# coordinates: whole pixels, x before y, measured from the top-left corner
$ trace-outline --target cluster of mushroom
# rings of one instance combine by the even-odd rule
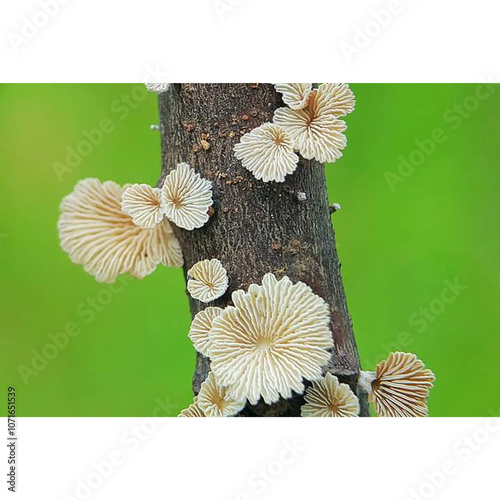
[[[292,281],[286,276],[280,280],[270,273],[263,276],[261,284],[251,284],[247,291],[237,290],[232,293],[232,304],[224,309],[208,306],[194,317],[189,334],[196,350],[210,359],[210,372],[191,405],[178,416],[187,417],[236,416],[248,403],[255,405],[261,398],[267,405],[305,392],[301,415],[319,417],[357,417],[360,411],[359,401],[352,389],[326,370],[333,345],[328,304],[305,283]],[[62,247],[74,262],[81,265],[100,282],[113,283],[118,275],[126,273],[141,279],[153,272],[159,264],[176,267],[183,266],[182,250],[170,223],[190,231],[199,228],[209,220],[209,210],[212,205],[212,186],[186,163],[180,163],[166,177],[160,188],[139,184],[121,186],[112,181],[101,182],[97,179],[83,179],[62,202],[58,227]],[[256,178],[266,182],[284,182],[285,176],[294,172],[298,162],[297,152],[307,159],[332,162],[339,158],[346,143],[344,122],[338,118],[354,110],[354,96],[346,84],[324,84],[314,90],[310,84],[277,84],[287,108],[276,109],[273,123],[266,123],[244,135],[235,147],[235,155]],[[435,377],[415,355],[396,352],[378,365],[375,372],[361,372],[357,388],[367,394],[379,416],[427,416],[427,396]],[[223,296],[229,285],[228,273],[216,258],[195,263],[188,271],[188,291],[193,298],[207,304]],[[164,87],[151,85],[151,90],[161,93],[168,89]],[[310,381],[311,385],[306,389],[303,381]]]
[[[332,336],[329,328],[330,314],[327,303],[302,282],[292,283],[288,276],[278,280],[271,272],[263,277],[261,285],[251,284],[247,292],[239,289],[232,294],[232,305],[223,309],[219,307],[207,307],[195,315],[188,335],[197,351],[211,360],[211,370],[191,405],[180,413],[180,417],[223,417],[236,416],[248,402],[255,405],[261,397],[267,405],[304,392],[304,380],[312,381],[312,385],[306,389],[301,415],[305,417],[358,417],[360,410],[358,398],[347,384],[342,383],[331,373],[322,374],[330,358],[330,350],[333,346]],[[391,353],[386,361],[380,362],[375,373],[362,372],[359,380],[360,388],[368,394],[379,416],[425,416],[427,412],[427,398],[435,376],[413,354]],[[188,290],[193,298],[208,303],[222,296],[228,288],[228,276],[220,261],[213,259],[196,263],[188,272]]]
[[[387,359],[378,364],[375,372],[361,372],[358,381],[358,392],[362,391],[368,394],[368,401],[372,403],[377,415],[383,417],[424,417],[428,416],[427,400],[435,378],[433,373],[413,354],[401,352],[394,352],[389,354]],[[358,400],[347,384],[339,383],[336,377],[327,372],[325,377],[314,383],[306,392],[305,399],[306,403],[302,408],[301,415],[315,417],[354,417],[358,415],[359,409]]]
[[[278,108],[274,114],[273,123],[265,123],[244,135],[234,148],[235,154],[245,168],[252,172],[255,177],[265,182],[284,182],[286,175],[292,174],[296,170],[299,159],[297,152],[305,159],[315,159],[320,162],[334,162],[342,156],[342,150],[348,145],[344,133],[347,127],[345,122],[339,118],[353,111],[355,106],[355,98],[347,84],[331,83],[323,84],[314,90],[311,83],[276,84],[275,89],[283,95],[283,100],[288,107]]]
[[[199,175],[186,163],[181,163],[167,175],[161,188],[154,188],[146,184],[137,184],[121,186],[112,181],[101,182],[97,179],[90,178],[79,181],[73,192],[65,197],[60,206],[61,214],[58,223],[59,235],[62,247],[69,255],[72,261],[83,266],[88,273],[96,277],[97,282],[113,283],[118,275],[128,273],[140,280],[153,272],[160,263],[165,266],[180,267],[184,264],[181,247],[173,232],[170,221],[179,227],[191,230],[202,227],[209,220],[209,209],[213,203],[211,183]]]
[[[329,328],[330,318],[329,308],[325,301],[302,282],[293,284],[287,276],[279,280],[271,273],[264,275],[261,285],[251,284],[247,292],[238,289],[232,293],[232,305],[225,308],[207,307],[194,317],[189,334],[196,350],[211,360],[209,377],[203,383],[196,400],[180,416],[192,416],[195,408],[207,416],[233,416],[243,409],[247,401],[255,405],[261,397],[266,404],[272,404],[281,398],[291,398],[293,392],[301,394],[304,390],[303,380],[317,380],[322,376],[322,369],[328,362],[333,342]],[[227,273],[221,272],[222,264],[216,259],[195,264],[188,272],[188,289],[195,298],[202,298],[206,302],[217,297],[227,289],[228,284]],[[195,287],[189,286],[194,278],[198,282]],[[199,270],[202,266],[205,270],[203,278]]]

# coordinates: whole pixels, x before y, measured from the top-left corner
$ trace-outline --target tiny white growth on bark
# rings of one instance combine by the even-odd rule
[[[157,94],[161,94],[168,91],[171,85],[170,83],[145,83],[146,87],[148,90],[153,92]]]

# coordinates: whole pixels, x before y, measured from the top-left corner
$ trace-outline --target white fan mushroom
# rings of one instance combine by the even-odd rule
[[[265,182],[273,181],[276,182],[285,182],[285,176],[293,173],[296,169],[299,158],[294,152],[292,138],[285,129],[277,125],[269,123],[265,123],[246,134],[241,138],[240,143],[236,144],[234,148],[236,158],[242,161],[242,165],[253,174],[256,178]]]
[[[209,358],[211,343],[209,337],[209,333],[212,327],[213,321],[216,317],[220,315],[223,309],[216,307],[208,307],[196,314],[192,322],[188,335],[192,342],[196,350],[205,356]]]
[[[187,286],[188,291],[192,297],[205,303],[210,302],[222,296],[227,290],[229,282],[227,272],[224,268],[219,260],[215,259],[207,260],[196,262],[187,272],[188,279]]]
[[[428,414],[427,401],[429,393],[435,379],[433,372],[424,365],[413,353],[394,352],[389,354],[388,358],[377,365],[376,371],[371,378],[371,391],[369,395],[369,401],[373,403],[377,414],[382,417],[426,417]]]
[[[207,417],[230,417],[235,415],[241,411],[245,405],[245,400],[236,400],[228,393],[227,389],[218,385],[212,371],[207,375],[207,379],[202,384],[198,396],[197,403],[199,407]]]
[[[256,404],[261,396],[267,404],[276,402],[281,397],[290,398],[293,391],[300,394],[304,391],[303,379],[316,380],[322,376],[322,367],[326,365],[330,357],[329,349],[334,345],[329,327],[330,317],[328,304],[302,282],[292,283],[288,277],[277,280],[273,274],[265,274],[261,285],[251,284],[247,292],[239,290],[232,293],[233,306],[227,307],[213,322],[209,337],[212,344],[210,349],[211,367],[220,385],[227,387],[235,399],[247,398],[252,404]]]
[[[275,89],[283,95],[283,102],[292,109],[303,109],[307,105],[309,97],[312,91],[312,83],[281,83],[275,85]]]
[[[347,384],[340,383],[336,377],[330,373],[326,373],[325,377],[313,382],[313,385],[307,389],[304,398],[306,402],[301,409],[301,417],[357,417],[360,409],[358,399]]]
[[[121,205],[124,188],[112,181],[102,183],[97,179],[90,178],[78,182],[73,191],[62,200],[60,207],[61,212],[58,223],[59,236],[62,248],[67,252],[74,263],[83,265],[86,271],[95,277],[98,282],[113,283],[118,275],[128,273],[137,278],[141,279],[152,273],[159,264],[180,268],[183,264],[182,251],[169,223],[165,219],[152,229],[144,229],[136,226],[129,215],[122,211]]]
[[[135,225],[142,228],[153,228],[163,220],[164,216],[161,207],[161,190],[158,188],[153,188],[146,184],[135,184],[126,188],[122,196],[122,211],[131,216]]]
[[[201,178],[200,174],[196,173],[187,163],[180,163],[175,170],[171,171],[166,177],[162,189],[161,194],[162,208],[167,218],[173,222],[179,227],[184,229],[191,230],[202,227],[209,219],[208,211],[213,202],[211,184],[208,180]]]
[[[354,96],[348,87],[343,84],[324,84],[310,93],[307,106],[302,109],[278,108],[274,115],[274,122],[287,130],[292,138],[295,149],[306,159],[315,159],[321,162],[334,162],[342,156],[342,150],[347,146],[347,140],[344,134],[347,127],[344,121],[340,120],[338,116],[343,116],[354,109]]]

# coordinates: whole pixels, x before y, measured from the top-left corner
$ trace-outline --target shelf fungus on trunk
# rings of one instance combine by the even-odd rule
[[[141,279],[153,272],[159,264],[167,266],[178,267],[184,265],[181,248],[168,221],[163,220],[153,228],[145,229],[135,225],[131,216],[122,211],[122,196],[125,189],[113,181],[101,182],[97,179],[89,178],[78,182],[73,191],[61,201],[58,224],[59,236],[62,248],[67,252],[73,262],[84,266],[85,271],[94,276],[98,282],[113,283],[119,274],[130,273],[133,277]]]
[[[213,373],[211,371],[207,378],[203,383],[197,398],[197,402],[199,407],[207,417],[229,417],[234,416],[240,412],[245,406],[245,399],[237,399],[226,388],[219,385]]]
[[[394,352],[389,354],[388,358],[377,365],[375,372],[361,372],[358,384],[361,390],[368,394],[368,399],[374,406],[375,412],[382,417],[426,417],[428,413],[427,400],[435,378],[433,372],[425,367],[424,363],[413,354],[401,352]]]
[[[275,84],[276,90],[283,94],[283,101],[289,106],[278,108],[274,114],[273,123],[264,123],[243,135],[240,141],[234,148],[235,155],[246,169],[252,172],[256,179],[266,182],[284,182],[286,176],[292,174],[298,166],[299,158],[294,151],[298,151],[305,159],[315,159],[321,162],[334,162],[342,156],[342,150],[348,145],[344,133],[347,127],[345,122],[338,119],[354,110],[355,98],[347,84],[323,84],[317,89],[312,89],[312,83]]]
[[[227,388],[236,400],[247,399],[252,404],[256,404],[261,397],[268,404],[278,401],[279,397],[290,398],[293,391],[299,395],[304,391],[303,379],[315,380],[321,377],[323,368],[328,362],[333,344],[329,327],[330,315],[328,305],[306,285],[300,282],[293,284],[287,276],[278,281],[272,273],[263,276],[262,285],[251,284],[247,292],[239,290],[232,293],[233,306],[228,306],[214,320],[209,335],[211,345],[210,350],[211,368],[219,384]]]
[[[311,83],[281,83],[275,85],[276,90],[282,94],[283,102],[290,108],[296,110],[302,109],[307,106],[310,95],[313,89]]]
[[[173,222],[179,227],[189,230],[200,228],[209,220],[209,209],[213,203],[212,196],[212,190],[210,181],[204,179],[197,173],[186,163],[179,163],[176,169],[169,173],[165,179],[161,191],[161,197],[163,210],[167,218]]]
[[[358,417],[360,409],[358,398],[347,384],[340,383],[337,377],[327,372],[324,377],[314,382],[312,387],[307,388],[306,393],[304,398],[306,402],[301,409],[301,417]]]
[[[210,218],[202,228],[188,232],[173,226],[183,249],[193,323],[189,335],[198,352],[193,388],[196,395],[209,374],[237,400],[246,399],[247,404],[241,414],[247,416],[298,416],[304,401],[305,381],[317,381],[328,371],[355,390],[360,370],[358,354],[346,303],[329,212],[324,166],[319,163],[339,159],[346,144],[346,123],[339,118],[354,110],[354,96],[346,84],[324,84],[316,88],[306,84],[176,84],[159,98],[162,146],[162,173],[158,183],[164,192],[167,181],[181,161],[189,163],[212,184],[213,196]],[[192,281],[189,270],[203,259],[220,259],[228,273],[231,293],[215,298],[216,315],[191,291]],[[368,415],[365,397],[360,402],[359,415]],[[303,308],[295,293],[312,302]]]
[[[227,272],[218,259],[205,260],[195,263],[187,272],[188,281],[187,284],[187,290],[192,297],[204,303],[211,302],[220,297],[226,292],[229,282]]]
[[[344,134],[347,127],[345,121],[338,119],[354,110],[355,102],[354,96],[346,84],[323,84],[318,89],[314,89],[310,94],[306,105],[303,109],[278,108],[274,115],[274,123],[286,129],[292,137],[295,149],[306,159],[315,159],[321,162],[333,163],[342,156],[342,150],[347,146],[347,140]]]
[[[146,184],[135,184],[125,189],[122,198],[122,211],[131,217],[134,224],[139,227],[147,229],[153,228],[161,222],[164,217],[161,205],[161,190],[158,188],[153,188]]]
[[[128,184],[123,187],[112,181],[101,182],[97,179],[89,178],[78,182],[73,192],[61,201],[58,228],[62,248],[67,252],[74,263],[83,265],[86,271],[95,277],[98,282],[113,283],[118,275],[128,273],[140,280],[153,272],[159,264],[180,268],[184,262],[181,247],[170,222],[189,230],[201,227],[209,219],[208,212],[212,202],[211,183],[204,179],[187,164],[181,163],[166,179],[162,189],[152,187],[146,184]]]
[[[236,158],[242,161],[242,165],[254,175],[256,179],[266,182],[284,182],[286,176],[292,174],[296,169],[298,164],[299,158],[294,151],[292,138],[285,129],[277,125],[269,123],[266,123],[246,134],[242,137],[239,143],[235,145],[234,150]]]
[[[89,178],[79,182],[72,193],[63,199],[58,226],[61,244],[73,262],[81,264],[100,282],[112,283],[118,275],[127,272],[140,279],[149,274],[160,264],[178,267],[184,264],[193,318],[189,336],[198,352],[194,402],[178,416],[186,417],[254,415],[355,416],[368,414],[367,396],[380,416],[427,416],[427,398],[435,377],[414,354],[392,353],[373,372],[360,372],[359,358],[346,303],[329,212],[324,169],[318,162],[333,162],[340,158],[347,143],[345,122],[339,119],[354,110],[355,98],[346,84],[325,84],[313,89],[312,84],[279,84],[273,86],[215,85],[171,86],[149,85],[160,96],[163,172],[157,188],[145,184],[121,185]],[[280,92],[287,107],[283,107],[276,91]],[[216,307],[204,307],[213,300]],[[245,125],[240,124],[235,108]],[[305,389],[305,380],[313,383]]]
[[[194,346],[197,351],[207,357],[210,357],[211,342],[209,335],[214,319],[220,315],[223,309],[218,307],[207,307],[196,314],[192,322],[188,335]]]

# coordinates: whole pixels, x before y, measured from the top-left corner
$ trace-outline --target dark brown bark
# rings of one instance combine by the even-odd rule
[[[230,278],[230,287],[225,295],[210,305],[224,307],[231,303],[231,291],[247,288],[251,283],[260,283],[264,273],[272,272],[279,278],[286,275],[293,281],[303,281],[328,302],[331,310],[331,329],[335,344],[328,370],[355,389],[360,365],[343,287],[328,203],[324,166],[316,162],[301,159],[297,171],[282,183],[266,183],[256,180],[233,155],[233,148],[243,134],[272,119],[274,109],[283,105],[279,94],[268,84],[177,84],[160,97],[160,112],[162,144],[162,175],[158,185],[162,184],[164,177],[182,161],[188,163],[213,185],[213,213],[208,223],[200,229],[192,231],[174,228],[183,250],[186,270],[202,259],[217,258],[222,262]],[[278,415],[297,416],[304,397],[299,396],[268,406],[262,403],[245,408],[243,415]],[[209,369],[209,361],[199,354],[192,386],[196,394]],[[190,298],[191,311],[193,316],[206,306]],[[362,413],[367,413],[364,400]]]

